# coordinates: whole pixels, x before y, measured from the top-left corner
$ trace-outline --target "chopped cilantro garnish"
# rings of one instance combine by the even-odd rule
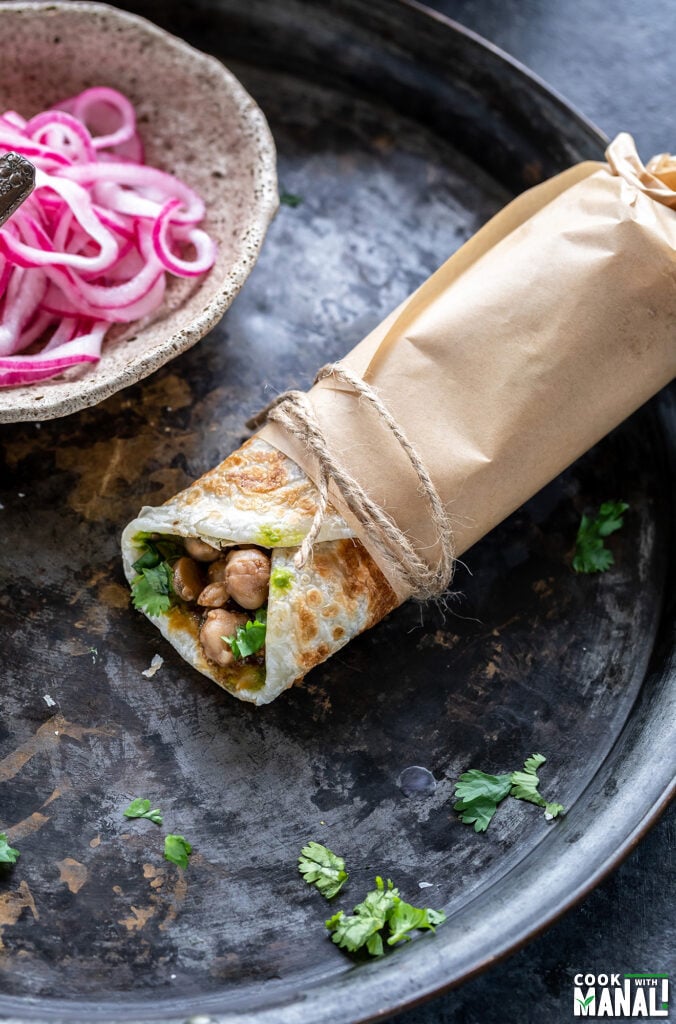
[[[474,830],[478,832],[486,830],[500,802],[509,794],[512,783],[510,774],[497,776],[484,773],[476,769],[472,769],[460,776],[455,788],[455,795],[458,799],[453,808],[460,812],[463,823],[474,824]]]
[[[0,864],[15,864],[20,855],[20,851],[14,848],[9,845],[8,838],[5,833],[0,833]]]
[[[549,803],[538,793],[539,779],[536,770],[547,760],[542,754],[534,754],[525,761],[523,770],[497,776],[488,774],[476,769],[472,769],[460,776],[455,788],[455,795],[458,799],[453,808],[459,812],[463,823],[474,824],[474,831],[479,832],[486,830],[501,801],[509,796],[528,801],[544,808],[546,817],[549,821],[564,811],[564,807],[557,803]]]
[[[416,908],[400,899],[398,890],[388,878],[386,886],[381,877],[375,877],[376,889],[368,893],[363,901],[355,906],[352,915],[346,916],[341,910],[326,921],[326,927],[332,934],[332,939],[338,946],[354,953],[364,947],[375,957],[384,953],[383,939],[384,935],[388,945],[393,946],[402,941],[409,941],[412,930],[425,929],[434,931],[436,926],[444,922],[446,918],[444,913],[426,908]]]
[[[509,794],[518,799],[525,800],[544,808],[546,818],[551,819],[556,817],[564,811],[564,807],[557,803],[547,803],[538,791],[539,781],[537,771],[540,766],[545,763],[546,759],[542,754],[534,754],[524,762],[524,771],[516,771],[511,774],[512,787]]]
[[[156,567],[162,560],[160,554],[154,545],[149,545],[145,552],[133,563],[133,567],[136,572],[141,573],[144,569]]]
[[[132,581],[132,599],[134,607],[145,612],[150,615],[155,616],[165,613],[173,603],[172,570],[167,562],[161,562],[155,567],[143,568],[138,576]]]
[[[248,620],[244,626],[238,627],[235,635],[228,637],[220,637],[224,642],[229,645],[235,658],[241,659],[258,652],[265,645],[267,614],[266,609],[257,609],[254,620]]]
[[[583,514],[576,538],[576,546],[572,564],[575,571],[579,573],[604,572],[614,564],[614,555],[605,547],[604,539],[621,528],[623,524],[623,514],[629,507],[627,503],[620,501],[602,503],[596,518]]]
[[[345,870],[345,861],[323,845],[311,841],[302,850],[299,859],[299,870],[307,883],[312,884],[328,899],[335,896],[348,878],[348,874]]]
[[[143,569],[156,567],[162,562],[172,562],[180,557],[184,552],[180,545],[170,538],[161,537],[153,539],[144,537],[139,541],[139,534],[134,539],[137,546],[144,549],[139,558],[133,564],[133,568],[140,573]]]
[[[165,837],[164,850],[164,857],[169,861],[174,863],[180,867],[185,869],[188,865],[188,859],[192,851],[192,845],[181,835],[170,834]]]
[[[301,196],[289,192],[284,189],[282,189],[279,196],[280,204],[295,208],[299,206],[303,201]]]
[[[388,945],[392,946],[401,941],[409,941],[411,937],[409,933],[414,930],[428,929],[434,931],[436,926],[443,923],[446,918],[445,913],[428,908],[417,908],[403,901],[399,901],[388,918],[388,924],[391,934],[387,941]]]
[[[124,816],[131,818],[146,818],[159,825],[163,823],[162,815],[159,809],[151,809],[151,804],[150,800],[141,798],[135,798],[123,812]]]
[[[183,549],[175,540],[140,531],[134,538],[134,544],[143,551],[132,566],[138,574],[131,583],[133,606],[152,616],[157,616],[166,613],[173,604],[175,599],[172,583],[173,576],[171,563],[181,556]]]

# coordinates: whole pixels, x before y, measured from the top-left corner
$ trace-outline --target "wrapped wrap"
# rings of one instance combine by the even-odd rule
[[[523,194],[498,214],[342,361],[375,390],[420,455],[452,520],[456,555],[464,551],[671,380],[676,373],[676,160],[663,155],[642,166],[629,136],[621,134],[607,150],[608,163],[584,162]],[[178,606],[153,620],[189,663],[241,698],[265,704],[410,595],[410,590],[383,560],[335,487],[311,560],[299,571],[294,564],[295,551],[309,529],[317,506],[317,466],[304,446],[275,424],[269,424],[250,442],[161,508],[145,508],[123,534],[124,569],[131,582],[139,530],[204,539],[218,546],[253,544],[272,549],[273,578],[285,580],[284,589],[270,587],[264,673],[244,664],[220,670],[201,652],[195,615]],[[329,376],[314,386],[308,396],[330,451],[433,565],[441,544],[413,467],[382,418],[348,386]]]

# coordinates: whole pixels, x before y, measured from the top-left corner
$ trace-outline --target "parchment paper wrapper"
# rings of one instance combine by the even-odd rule
[[[607,149],[608,164],[587,161],[524,193],[500,212],[342,361],[376,390],[421,456],[453,520],[456,555],[462,553],[670,381],[676,373],[676,159],[663,154],[643,168],[630,135],[622,134]],[[376,412],[330,377],[308,392],[323,432],[337,458],[432,562],[439,550],[428,509],[408,459]],[[313,480],[317,468],[302,446],[274,424],[267,424],[261,435],[297,462]],[[335,487],[330,498],[376,561],[379,555],[354,521]],[[409,596],[398,579],[388,579],[401,601]]]
[[[643,168],[630,137],[621,134],[607,150],[608,164],[585,162],[522,195],[496,216],[342,361],[376,390],[421,457],[451,517],[458,556],[671,380],[676,373],[676,160],[662,155]],[[273,548],[272,566],[294,577],[282,593],[270,587],[265,673],[254,679],[246,666],[223,670],[206,660],[198,640],[199,620],[179,607],[152,620],[189,663],[240,698],[264,705],[410,595],[396,573],[388,572],[367,532],[358,527],[336,487],[312,559],[301,572],[294,572],[294,554],[309,529],[317,503],[316,467],[304,446],[270,422],[255,438],[162,507],[144,509],[123,533],[124,568],[131,583],[139,530],[202,538],[220,546],[251,543]],[[388,427],[350,388],[327,377],[308,393],[331,452],[434,565],[440,546],[417,477]]]

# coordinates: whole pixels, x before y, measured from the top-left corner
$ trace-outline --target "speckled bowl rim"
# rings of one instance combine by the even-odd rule
[[[38,403],[27,398],[25,403],[3,408],[2,399],[4,389],[0,391],[0,423],[42,421],[72,414],[97,404],[120,390],[138,382],[195,344],[215,326],[232,303],[254,266],[269,226],[279,206],[276,164],[276,150],[273,138],[263,113],[235,76],[219,60],[202,52],[143,17],[124,11],[110,4],[85,0],[1,0],[0,15],[10,11],[38,11],[42,8],[60,12],[104,13],[130,26],[135,26],[180,51],[195,65],[219,74],[226,80],[234,107],[255,130],[258,152],[253,175],[253,189],[256,198],[247,224],[240,238],[246,237],[247,247],[231,266],[218,291],[189,325],[169,335],[161,345],[145,356],[141,356],[104,381],[97,380],[96,375],[63,381],[65,395],[56,390]]]

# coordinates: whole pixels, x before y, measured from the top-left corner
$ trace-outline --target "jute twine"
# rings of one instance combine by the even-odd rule
[[[419,479],[421,491],[427,499],[433,524],[438,538],[440,554],[437,565],[432,566],[419,554],[406,535],[380,506],[372,500],[359,483],[343,467],[329,448],[307,395],[303,392],[291,390],[279,395],[246,424],[251,429],[257,428],[267,419],[278,424],[301,442],[314,457],[318,468],[318,504],[311,526],[295,558],[296,567],[301,568],[310,557],[327,511],[329,482],[333,480],[354,517],[380,556],[384,572],[389,579],[398,578],[413,597],[424,600],[440,596],[451,581],[455,559],[453,535],[450,521],[439,495],[422,460],[375,390],[350,370],[339,364],[327,364],[317,374],[315,382],[330,376],[350,387],[373,408],[390,430],[409,459]]]

